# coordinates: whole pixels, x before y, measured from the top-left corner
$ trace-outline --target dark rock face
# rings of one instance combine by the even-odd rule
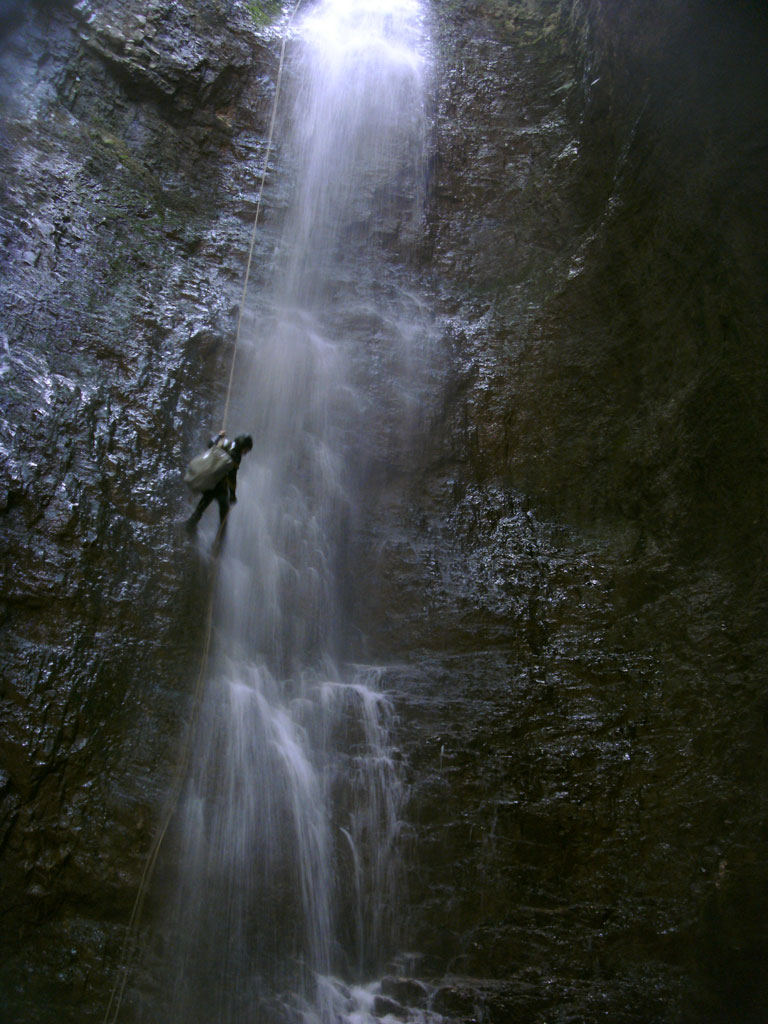
[[[432,293],[441,343],[415,444],[386,447],[350,536],[348,605],[357,642],[350,654],[386,663],[411,790],[404,948],[414,951],[412,978],[383,982],[379,1008],[428,1005],[456,1021],[761,1022],[766,1001],[766,529],[766,306],[768,141],[765,18],[757,4],[586,0],[441,0],[433,6],[437,57],[427,237],[409,273]],[[3,922],[0,1003],[6,1022],[102,1020],[124,932],[189,709],[208,580],[177,534],[181,466],[221,406],[274,89],[275,57],[257,38],[245,3],[217,1],[8,4],[0,22],[2,127],[2,388],[0,492],[3,550],[0,835]],[[257,288],[285,201],[283,177],[271,177],[253,276]]]
[[[373,656],[403,658],[386,680],[398,698],[412,787],[411,949],[422,951],[421,973],[463,975],[459,989],[482,994],[483,1020],[758,1021],[765,995],[764,954],[765,768],[765,403],[765,197],[757,183],[766,177],[765,17],[749,4],[724,11],[707,4],[627,4],[445,5],[435,10],[442,55],[437,85],[429,267],[445,326],[444,402],[417,454],[422,466],[413,485],[395,476],[380,494],[382,522],[372,524],[364,549],[377,551],[372,589],[358,600]],[[755,911],[743,913],[748,891]]]

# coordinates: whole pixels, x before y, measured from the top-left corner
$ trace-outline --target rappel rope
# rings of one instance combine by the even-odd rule
[[[222,421],[222,433],[226,429],[230,400],[233,383],[236,358],[253,254],[264,186],[268,169],[268,165],[279,99],[287,37],[283,35],[273,106],[267,141],[267,145],[251,237],[248,257],[238,316],[226,398]],[[298,0],[285,27],[289,27],[302,0]]]
[[[202,695],[204,675],[209,655],[212,631],[213,599],[218,560],[215,559],[211,576],[211,595],[208,606],[205,636],[198,675],[193,693],[193,706],[181,754],[175,770],[173,783],[167,799],[167,804],[160,829],[155,837],[141,876],[137,896],[132,909],[122,950],[120,972],[113,988],[104,1020],[105,1024],[117,1020],[130,969],[137,945],[137,931],[150,880],[166,833],[177,807],[189,763],[192,738]],[[217,537],[218,542],[222,529],[220,525]]]
[[[130,917],[120,959],[120,972],[113,988],[103,1024],[113,1024],[117,1021],[130,969],[137,945],[137,931],[149,884],[166,834],[177,807],[190,759],[191,742],[202,697],[203,683],[210,651],[213,622],[213,611],[218,563],[216,558],[211,574],[209,599],[204,642],[199,670],[193,694],[192,711],[161,826],[150,849],[139,883],[139,888]],[[222,433],[226,427],[234,376],[234,372],[257,229],[276,120],[287,40],[287,32],[303,0],[297,0],[286,23],[282,40],[274,98],[264,161],[251,237],[238,317],[222,423]],[[215,547],[221,542],[223,523],[216,536]]]

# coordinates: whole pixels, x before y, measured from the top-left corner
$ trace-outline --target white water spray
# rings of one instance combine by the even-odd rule
[[[254,436],[255,448],[240,468],[239,501],[232,515],[221,559],[214,625],[214,651],[178,840],[180,874],[168,958],[173,964],[172,1020],[181,1024],[292,1020],[328,1023],[345,1019],[332,974],[360,981],[390,949],[396,915],[398,825],[403,793],[392,752],[392,710],[373,668],[345,663],[345,545],[350,524],[359,518],[355,474],[375,449],[366,432],[393,433],[383,420],[407,424],[414,340],[425,333],[422,304],[399,286],[401,261],[420,234],[423,201],[425,40],[422,14],[416,0],[323,0],[299,21],[286,78],[295,91],[281,162],[295,178],[295,196],[286,220],[270,294],[258,296],[257,328],[243,349],[231,418]]]

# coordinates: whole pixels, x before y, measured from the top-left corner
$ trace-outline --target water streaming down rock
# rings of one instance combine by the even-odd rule
[[[344,536],[356,514],[355,485],[371,452],[365,429],[377,424],[365,383],[376,377],[391,419],[402,431],[414,402],[408,371],[417,360],[409,346],[423,332],[423,306],[413,295],[381,294],[388,267],[417,238],[421,217],[425,126],[423,88],[425,64],[422,14],[414,0],[326,0],[300,20],[286,78],[296,86],[284,158],[295,177],[295,201],[288,213],[270,294],[257,296],[257,326],[241,345],[231,419],[254,433],[255,448],[240,470],[239,497],[221,557],[212,661],[181,819],[176,909],[173,924],[173,1021],[276,1019],[275,1000],[302,1021],[340,1020],[339,989],[327,979],[334,973],[356,981],[381,967],[382,956],[392,952],[399,812],[403,794],[392,751],[390,703],[377,689],[377,670],[345,663]],[[384,384],[371,365],[384,344],[396,372]]]

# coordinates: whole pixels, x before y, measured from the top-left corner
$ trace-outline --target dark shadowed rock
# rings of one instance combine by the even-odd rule
[[[426,1006],[429,993],[427,986],[423,982],[410,978],[386,976],[381,980],[381,990],[382,994],[391,998],[401,1004],[411,1007],[421,1007]]]
[[[377,1017],[391,1016],[397,1019],[401,1020],[405,1019],[406,1012],[400,1004],[395,1000],[386,996],[378,995],[374,998],[373,1007],[374,1012]]]

